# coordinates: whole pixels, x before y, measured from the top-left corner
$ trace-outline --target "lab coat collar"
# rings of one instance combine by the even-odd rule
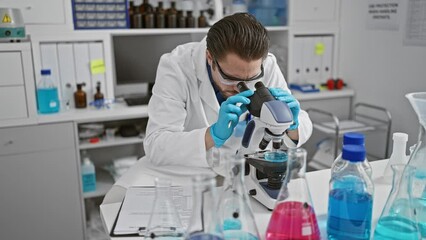
[[[216,121],[217,115],[219,111],[219,104],[216,97],[214,90],[209,78],[206,66],[206,36],[194,50],[193,54],[193,58],[192,58],[199,86],[199,94],[204,106],[208,106],[214,113],[214,119],[210,119],[210,117],[207,118],[210,123]],[[206,115],[209,116],[209,114]]]

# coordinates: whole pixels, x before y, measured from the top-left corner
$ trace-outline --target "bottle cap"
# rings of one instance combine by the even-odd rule
[[[365,138],[363,134],[354,132],[348,132],[350,133],[345,133],[343,137],[343,145],[364,145],[364,138]]]
[[[51,74],[51,70],[49,69],[42,69],[41,71],[41,75],[50,75]]]
[[[89,157],[84,157],[83,162],[84,165],[91,165],[91,161],[90,161]]]
[[[397,133],[393,133],[393,141],[398,141],[407,142],[408,140],[408,134],[399,132],[395,132]]]
[[[342,158],[351,162],[360,162],[365,160],[366,153],[365,151],[365,147],[362,145],[344,145],[342,149]]]

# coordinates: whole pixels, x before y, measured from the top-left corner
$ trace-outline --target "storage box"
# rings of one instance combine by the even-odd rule
[[[129,28],[130,24],[129,21],[129,17],[127,9],[127,0],[72,0],[72,4],[74,25],[74,29],[118,29]]]

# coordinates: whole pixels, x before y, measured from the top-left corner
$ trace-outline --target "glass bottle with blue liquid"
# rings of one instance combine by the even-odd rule
[[[365,146],[365,138],[364,134],[359,133],[355,132],[348,132],[343,135],[343,145],[360,145]],[[332,175],[334,174],[333,173],[340,170],[347,162],[346,160],[342,159],[342,154],[340,154],[335,160],[332,165],[331,170]],[[372,176],[372,169],[370,164],[369,163],[367,158],[365,158],[365,160],[361,163],[364,168],[370,177]]]
[[[330,187],[328,207],[327,233],[330,240],[366,240],[370,239],[372,212],[374,189],[373,182],[363,167],[362,162],[365,158],[365,147],[361,145],[343,145],[342,158],[347,162],[339,171],[335,172],[330,181]]]
[[[51,70],[47,69],[41,69],[41,79],[37,86],[37,100],[38,112],[42,114],[54,113],[59,112],[60,106],[58,94],[58,89],[56,84],[51,76]]]

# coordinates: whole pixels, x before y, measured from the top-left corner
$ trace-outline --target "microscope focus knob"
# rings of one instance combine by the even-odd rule
[[[250,191],[249,189],[249,195],[253,196],[257,195],[257,191],[255,189],[251,189]]]

